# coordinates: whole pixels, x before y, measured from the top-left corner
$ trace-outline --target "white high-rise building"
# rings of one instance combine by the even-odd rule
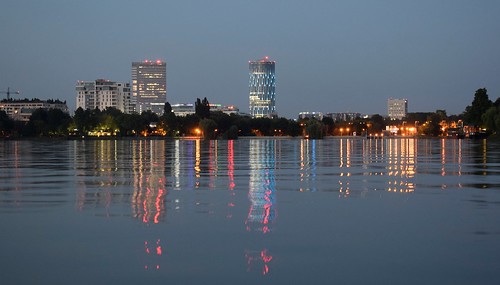
[[[108,107],[113,107],[125,113],[132,113],[134,110],[134,105],[132,104],[130,88],[130,83],[121,83],[102,79],[98,79],[94,81],[78,81],[76,87],[77,98],[76,99],[76,108],[89,109],[96,109],[104,110]]]
[[[388,109],[388,114],[389,118],[393,120],[397,119],[400,120],[407,116],[408,110],[408,100],[406,99],[396,99],[390,98],[387,103]]]

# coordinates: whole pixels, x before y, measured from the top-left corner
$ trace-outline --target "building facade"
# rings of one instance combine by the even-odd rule
[[[166,80],[166,63],[160,60],[154,61],[146,60],[142,62],[132,62],[132,98],[135,103],[136,108],[136,112],[141,113],[149,110],[159,115],[162,115],[164,111],[164,106],[167,100],[166,95],[167,91]]]
[[[408,100],[406,99],[395,99],[390,98],[388,101],[387,105],[388,111],[388,117],[393,120],[400,120],[407,116],[408,110]]]
[[[249,107],[250,115],[255,118],[264,117],[272,117],[277,116],[276,109],[276,95],[275,90],[276,86],[275,73],[275,61],[269,61],[268,56],[260,60],[249,62]]]
[[[209,105],[210,107],[210,111],[217,112],[221,112],[225,114],[231,115],[233,114],[238,115],[239,113],[239,108],[233,105],[229,105],[215,104],[210,103]]]
[[[195,105],[192,103],[179,103],[177,104],[173,104],[171,105],[172,111],[176,116],[185,117],[183,116],[191,115],[195,114]]]
[[[121,83],[102,79],[98,79],[94,81],[78,81],[75,89],[77,94],[76,103],[76,108],[89,109],[96,109],[104,110],[110,106],[128,114],[134,112],[134,106],[131,97],[130,83]]]
[[[327,113],[326,116],[331,118],[336,122],[348,121],[352,121],[356,119],[361,117],[361,114],[356,112],[344,112],[342,113]]]
[[[47,110],[54,109],[59,109],[65,113],[70,113],[66,103],[58,100],[48,100],[30,99],[14,100],[4,100],[0,101],[0,110],[5,111],[10,118],[17,121],[21,121],[28,122],[33,112],[38,109],[43,109]]]
[[[323,118],[324,117],[322,112],[300,112],[298,116],[299,120],[304,119],[315,119],[321,121]]]
[[[191,103],[176,103],[178,104],[173,104],[171,105],[172,109],[172,112],[177,116],[184,116],[191,115],[195,114],[195,104]],[[225,106],[221,104],[214,104],[210,103],[209,105],[210,107],[210,111],[219,112],[221,112],[229,115],[234,114],[239,114],[239,110],[236,106],[232,105]]]

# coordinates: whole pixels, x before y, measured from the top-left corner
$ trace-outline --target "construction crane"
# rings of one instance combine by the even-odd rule
[[[0,91],[0,94],[6,94],[7,96],[7,100],[10,100],[10,95],[11,93],[16,94],[20,94],[20,92],[19,91],[11,92],[10,90],[10,86],[9,88],[8,86],[7,91]]]

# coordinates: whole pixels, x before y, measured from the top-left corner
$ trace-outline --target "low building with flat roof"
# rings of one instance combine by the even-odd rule
[[[65,101],[53,100],[27,99],[23,99],[17,100],[9,99],[11,100],[4,100],[0,101],[0,110],[5,111],[10,118],[17,121],[21,121],[28,122],[33,112],[38,109],[43,109],[47,110],[54,109],[59,109],[65,113],[69,114],[69,110]]]

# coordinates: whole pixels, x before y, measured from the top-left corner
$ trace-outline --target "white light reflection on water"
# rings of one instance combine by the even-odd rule
[[[0,141],[0,224],[5,234],[0,239],[2,284],[30,283],[30,273],[43,283],[76,283],[71,276],[82,276],[77,283],[133,283],[146,280],[179,283],[290,283],[317,280],[321,283],[336,281],[340,283],[372,282],[423,284],[430,280],[414,271],[423,272],[433,280],[457,284],[486,284],[500,280],[498,266],[500,251],[497,241],[500,234],[497,218],[500,213],[500,150],[498,142],[456,140],[339,138],[322,140],[280,139],[243,139],[235,141],[165,140],[29,141]],[[356,268],[363,268],[364,275],[357,274]],[[108,269],[107,273],[100,273],[103,266]],[[384,268],[393,268],[389,274]]]

